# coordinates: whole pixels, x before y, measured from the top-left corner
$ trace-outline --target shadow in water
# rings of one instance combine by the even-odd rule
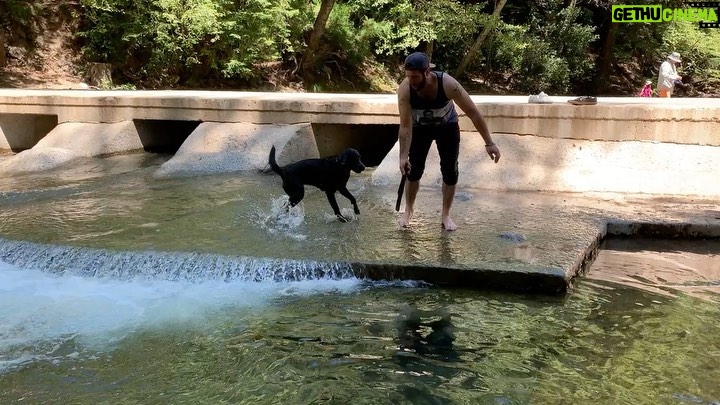
[[[409,352],[425,357],[446,362],[460,361],[459,355],[456,351],[453,344],[455,340],[455,328],[452,323],[451,314],[443,309],[431,311],[423,311],[409,306],[403,309],[398,319],[397,328],[399,353],[397,357],[401,365],[415,356],[401,356],[401,352]]]
[[[441,386],[452,380],[459,378],[463,379],[462,386],[469,388],[486,385],[479,374],[461,364],[465,362],[461,357],[461,352],[473,352],[472,356],[476,359],[479,354],[474,351],[458,349],[455,344],[455,326],[452,321],[452,315],[448,310],[443,308],[429,311],[423,311],[409,305],[401,310],[396,322],[398,349],[395,354],[393,360],[400,368],[399,373],[414,377],[422,377],[422,383],[406,384],[398,390],[398,394],[411,403],[426,404],[438,404],[455,403],[448,398],[438,395],[436,390],[431,387]]]

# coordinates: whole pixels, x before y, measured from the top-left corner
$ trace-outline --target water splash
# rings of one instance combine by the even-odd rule
[[[272,235],[276,235],[281,234],[295,240],[306,240],[308,236],[300,231],[305,218],[304,205],[302,202],[294,207],[290,206],[288,197],[284,195],[270,200],[270,210],[266,211],[261,209],[257,211],[256,225],[265,230]]]

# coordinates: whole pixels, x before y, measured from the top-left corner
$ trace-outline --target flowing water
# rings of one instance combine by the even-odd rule
[[[0,359],[0,403],[144,403],[282,403],[559,404],[563,403],[708,404],[720,403],[720,290],[720,242],[610,241],[588,274],[564,297],[531,296],[439,288],[418,282],[374,282],[356,279],[340,259],[357,253],[353,232],[374,235],[378,245],[361,247],[373,257],[431,254],[444,262],[462,261],[462,246],[441,246],[434,225],[411,235],[409,252],[383,230],[394,199],[364,188],[363,179],[355,177],[350,188],[359,198],[364,220],[338,225],[321,193],[309,193],[303,206],[285,213],[277,179],[266,175],[221,175],[184,179],[156,179],[150,174],[165,158],[148,154],[86,160],[66,169],[31,175],[16,175],[0,180]],[[343,212],[353,216],[348,203],[339,198]],[[264,243],[270,234],[276,245]]]

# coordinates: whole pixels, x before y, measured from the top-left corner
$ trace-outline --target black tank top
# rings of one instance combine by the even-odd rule
[[[458,115],[455,109],[453,101],[446,96],[443,85],[443,72],[437,72],[433,72],[437,77],[438,85],[437,94],[434,100],[427,100],[421,99],[415,90],[410,85],[410,105],[412,110],[413,126],[420,126],[432,125],[433,126],[456,123],[458,122]]]

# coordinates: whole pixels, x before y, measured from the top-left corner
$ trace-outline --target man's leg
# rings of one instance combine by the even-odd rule
[[[409,153],[409,160],[411,167],[410,173],[407,175],[407,179],[405,187],[405,210],[397,222],[399,226],[404,227],[408,226],[413,215],[416,196],[419,189],[420,179],[424,173],[425,163],[432,141],[432,137],[424,130],[420,128],[413,128],[413,131]]]
[[[459,125],[448,126],[436,139],[443,181],[442,188],[442,200],[441,223],[444,230],[451,231],[455,231],[457,227],[450,217],[450,210],[452,206],[459,174],[458,169],[458,164],[460,137]]]
[[[442,228],[448,231],[453,231],[457,229],[456,224],[452,220],[449,215],[452,204],[454,197],[456,188],[455,184],[451,186],[444,183],[443,181],[442,188],[442,195],[443,199],[442,206]]]
[[[416,181],[407,181],[405,187],[405,209],[403,213],[398,221],[398,225],[402,227],[406,227],[408,226],[413,214],[414,208],[415,199],[419,188],[420,180]]]

